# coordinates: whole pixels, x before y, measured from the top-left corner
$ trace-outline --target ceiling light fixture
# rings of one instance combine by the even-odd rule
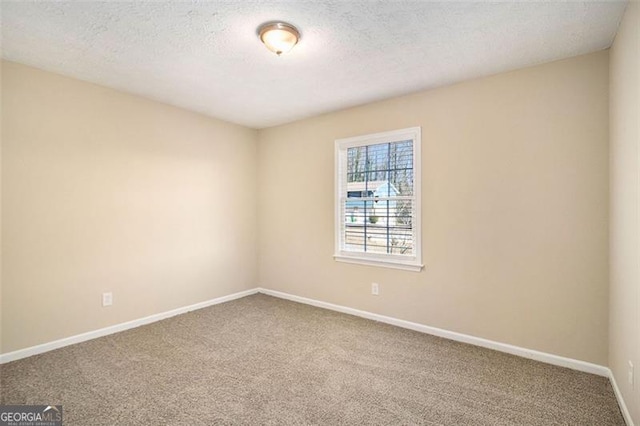
[[[258,32],[260,39],[268,49],[275,53],[279,56],[283,53],[287,53],[296,45],[300,38],[300,35],[297,29],[292,25],[282,22],[268,22],[259,27]]]

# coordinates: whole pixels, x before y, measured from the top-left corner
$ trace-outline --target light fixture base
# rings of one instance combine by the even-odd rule
[[[261,25],[258,29],[257,33],[260,39],[267,48],[279,56],[283,53],[287,53],[297,44],[300,39],[300,34],[296,27],[285,22],[277,21],[271,21]]]

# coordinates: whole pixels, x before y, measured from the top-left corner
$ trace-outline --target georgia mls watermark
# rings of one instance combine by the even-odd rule
[[[0,426],[62,426],[62,422],[63,414],[62,405],[50,406],[52,405],[0,405]]]

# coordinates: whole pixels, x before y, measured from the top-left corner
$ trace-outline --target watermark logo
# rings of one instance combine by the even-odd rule
[[[62,405],[0,405],[0,426],[62,426],[63,412]]]

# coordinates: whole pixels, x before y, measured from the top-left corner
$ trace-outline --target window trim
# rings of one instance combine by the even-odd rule
[[[421,180],[421,127],[416,127],[407,128],[384,132],[339,139],[335,140],[334,184],[335,188],[334,199],[335,206],[334,241],[334,256],[335,261],[372,266],[384,267],[419,272],[423,267],[422,261]],[[404,140],[413,140],[413,191],[415,200],[413,221],[414,235],[414,256],[407,256],[388,254],[352,252],[341,250],[344,226],[341,202],[343,177],[341,173],[347,169],[343,163],[346,159],[347,149],[361,146],[395,142]]]

